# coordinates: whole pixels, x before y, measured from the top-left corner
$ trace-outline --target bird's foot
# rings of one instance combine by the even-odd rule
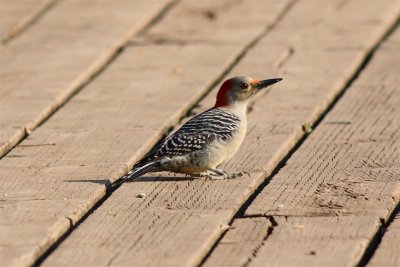
[[[226,170],[212,169],[208,174],[206,177],[212,180],[218,180],[229,179],[233,179],[241,177],[245,175],[246,173],[249,177],[251,175],[247,172],[239,172],[230,174],[225,171]]]

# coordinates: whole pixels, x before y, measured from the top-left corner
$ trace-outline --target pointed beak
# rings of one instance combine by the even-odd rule
[[[258,81],[258,83],[256,83],[254,88],[258,90],[265,88],[274,84],[278,82],[282,81],[282,78],[272,78],[274,79],[270,79]]]

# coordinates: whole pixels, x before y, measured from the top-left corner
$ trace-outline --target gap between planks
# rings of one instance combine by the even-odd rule
[[[377,254],[379,250],[386,249],[382,247],[382,241],[386,238],[384,237],[391,238],[386,235],[390,235],[390,232],[386,232],[391,226],[394,222],[395,218],[400,216],[400,201],[392,212],[387,220],[380,218],[381,225],[369,244],[365,252],[357,266],[359,267],[372,265],[376,264],[372,261],[376,260],[375,257],[382,257]]]
[[[27,30],[37,22],[50,10],[56,6],[59,2],[64,0],[48,0],[34,10],[28,15],[23,18],[14,26],[10,29],[7,30],[7,34],[4,36],[2,36],[1,45],[5,46],[6,45],[11,41]]]

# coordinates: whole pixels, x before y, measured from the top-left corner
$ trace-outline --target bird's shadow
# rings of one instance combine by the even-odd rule
[[[107,186],[111,185],[112,184],[110,180],[102,179],[91,179],[75,180],[70,179],[68,180],[64,180],[65,182],[72,183],[90,183],[101,184]]]
[[[143,182],[170,182],[189,181],[198,179],[201,177],[196,177],[176,176],[143,176],[145,177],[140,177],[135,179],[126,181],[126,183]],[[74,183],[90,183],[101,184],[107,187],[113,184],[110,180],[102,179],[91,179],[73,180],[69,179],[71,180],[64,180],[65,182]]]
[[[174,177],[168,176],[143,176],[145,177],[140,177],[126,182],[171,182],[184,181],[188,181],[198,179],[198,177],[194,177],[178,176],[172,176]]]

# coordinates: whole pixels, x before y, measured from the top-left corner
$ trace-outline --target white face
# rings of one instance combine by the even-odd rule
[[[244,102],[249,100],[252,96],[256,94],[259,90],[255,87],[258,81],[248,77],[236,77],[232,79],[232,84],[227,96],[230,103],[237,102]]]

